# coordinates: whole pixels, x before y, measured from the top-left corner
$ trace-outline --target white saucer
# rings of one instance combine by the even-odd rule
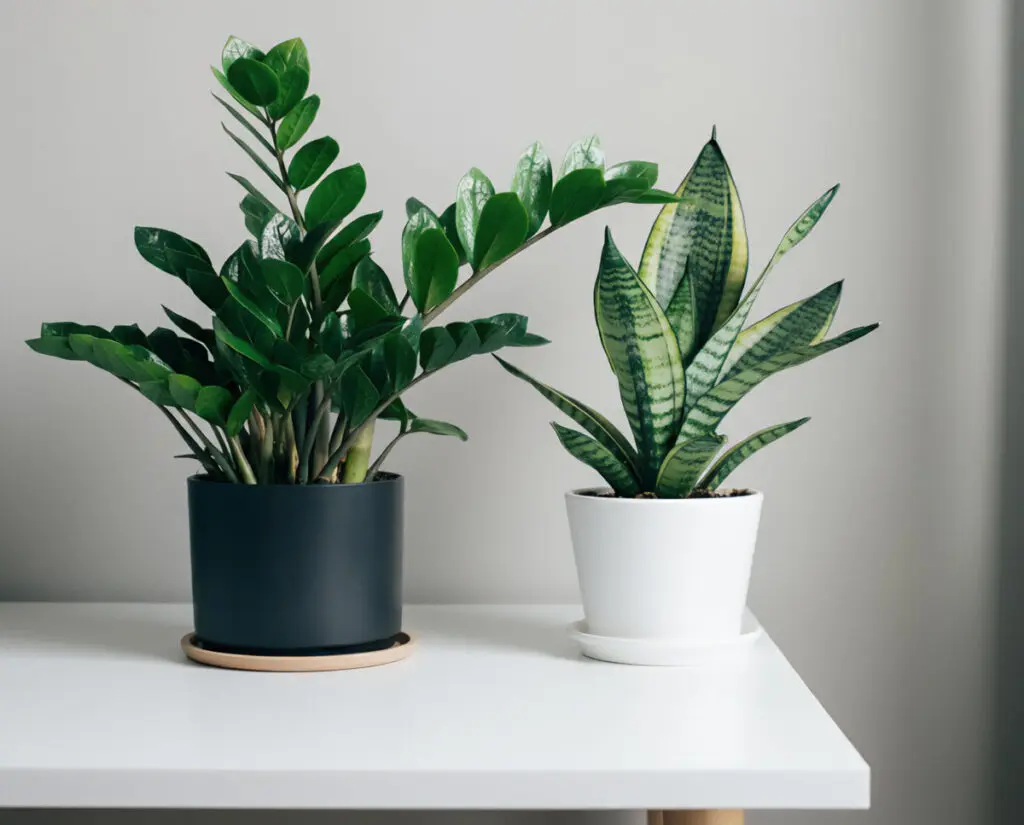
[[[763,629],[752,614],[748,612],[744,617],[740,635],[730,639],[706,641],[659,639],[642,639],[598,636],[587,632],[585,619],[569,625],[570,636],[579,644],[584,657],[622,664],[654,666],[703,666],[742,657],[763,634]]]

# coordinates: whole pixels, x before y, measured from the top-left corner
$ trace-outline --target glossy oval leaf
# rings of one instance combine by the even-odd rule
[[[262,61],[265,56],[263,52],[253,45],[235,36],[230,36],[222,49],[222,68],[224,72],[228,71],[233,63],[241,58],[249,58],[256,61]]]
[[[202,387],[201,383],[190,376],[179,374],[173,374],[168,377],[167,385],[170,394],[176,405],[190,411],[195,409],[196,399]]]
[[[585,168],[572,171],[556,183],[552,192],[550,208],[550,218],[552,226],[564,225],[595,210],[600,206],[604,187],[604,180],[602,170],[595,168]]]
[[[340,381],[339,394],[339,401],[346,418],[348,430],[354,430],[364,423],[380,401],[379,393],[362,368],[357,366],[349,369],[344,373]]]
[[[338,223],[355,209],[365,193],[366,187],[365,173],[361,164],[354,164],[333,171],[320,182],[310,195],[305,208],[305,219],[307,227],[314,227],[322,223]]]
[[[241,97],[254,106],[261,106],[265,107],[274,102],[278,96],[280,86],[278,78],[274,71],[259,61],[248,57],[240,57],[232,63],[226,71],[228,81]]]
[[[302,297],[305,286],[305,275],[296,265],[284,260],[264,259],[261,262],[261,269],[264,276],[266,285],[271,294],[284,305],[290,306]]]
[[[263,59],[264,63],[280,75],[291,68],[299,68],[310,74],[310,65],[307,48],[301,38],[292,38],[276,45],[269,50]]]
[[[225,423],[225,433],[232,438],[240,434],[258,398],[258,394],[251,388],[246,390],[236,402],[232,405]]]
[[[296,190],[300,191],[313,185],[327,170],[338,156],[340,149],[338,143],[328,135],[309,142],[300,148],[295,154],[288,167],[288,174],[289,182]]]
[[[315,118],[320,104],[320,98],[316,95],[312,95],[300,101],[281,121],[278,127],[275,141],[277,149],[284,151],[295,145],[303,137]]]
[[[292,67],[279,74],[280,89],[276,100],[266,107],[267,114],[274,120],[278,120],[284,117],[296,107],[302,100],[308,88],[310,78],[308,71],[299,67]]]
[[[809,421],[809,416],[798,420],[760,430],[742,441],[724,453],[706,473],[697,485],[697,489],[717,490],[729,475],[741,464],[761,449],[799,428]]]
[[[552,426],[561,444],[573,457],[589,466],[600,474],[619,497],[635,497],[641,492],[641,486],[633,471],[600,442],[590,436],[552,422]]]
[[[258,321],[277,337],[283,336],[283,331],[278,321],[267,313],[251,298],[243,293],[236,283],[227,278],[222,278],[223,283],[231,297],[239,304],[254,318]]]
[[[528,215],[528,226],[527,237],[531,236],[539,230],[547,215],[550,204],[553,184],[553,175],[551,161],[540,142],[535,142],[528,147],[518,159],[512,181],[511,190],[517,195]]]
[[[683,412],[685,391],[683,368],[677,341],[669,322],[654,296],[645,286],[614,244],[610,231],[606,230],[605,242],[594,293],[595,311],[600,337],[619,383],[620,397],[638,449],[641,480],[650,486],[670,446],[675,442]]]
[[[458,236],[464,250],[469,254],[475,249],[476,230],[485,204],[493,195],[495,190],[492,183],[482,171],[474,167],[465,174],[458,184],[455,203],[455,222]]]
[[[563,178],[574,171],[584,169],[597,169],[603,172],[605,163],[605,157],[598,135],[592,135],[581,139],[570,145],[563,158],[560,170],[559,177]]]
[[[416,307],[422,312],[428,311],[446,299],[453,291],[457,280],[459,263],[457,253],[448,241],[443,231],[435,228],[425,229],[420,235],[416,243],[413,266],[410,272],[410,279],[407,285],[411,297]]]
[[[444,366],[450,362],[456,350],[456,342],[450,332],[445,327],[434,327],[423,330],[420,340],[419,355],[421,367],[426,371],[431,371]]]
[[[609,167],[605,171],[605,181],[608,182],[622,178],[635,180],[643,184],[646,189],[650,189],[654,187],[657,181],[659,170],[658,164],[652,162],[635,160],[622,162]]]
[[[259,107],[254,106],[242,97],[237,90],[235,90],[223,72],[215,67],[211,66],[211,71],[223,89],[228,92],[235,101],[259,120],[264,121],[264,117]]]
[[[481,212],[475,235],[475,245],[473,251],[473,267],[477,270],[490,266],[516,251],[526,240],[529,228],[529,218],[518,196],[513,192],[495,194],[487,200]]]
[[[322,268],[341,250],[351,245],[366,239],[382,218],[383,212],[379,211],[357,217],[340,229],[320,250],[316,259],[318,267]]]
[[[413,270],[415,266],[415,254],[418,241],[423,232],[429,229],[442,229],[439,220],[429,208],[422,207],[409,216],[403,229],[401,241],[403,270],[403,277],[407,286],[416,280],[413,274]]]
[[[439,222],[446,236],[456,251],[459,257],[460,266],[468,262],[468,256],[466,251],[463,247],[458,232],[456,218],[456,205],[453,201],[442,213],[439,217]]]
[[[380,305],[387,315],[393,316],[399,314],[398,303],[393,287],[389,278],[382,268],[371,258],[367,256],[362,258],[356,266],[353,276],[353,289],[361,289]]]
[[[195,412],[201,417],[211,423],[221,426],[225,425],[235,400],[229,390],[222,387],[216,386],[204,386],[199,391],[195,401]]]

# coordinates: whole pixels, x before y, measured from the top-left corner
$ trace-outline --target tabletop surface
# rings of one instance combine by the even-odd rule
[[[741,661],[696,668],[635,668],[583,659],[567,636],[566,625],[582,615],[579,606],[408,606],[404,626],[418,638],[412,657],[392,665],[356,671],[303,674],[252,673],[212,669],[185,661],[177,644],[192,619],[189,605],[0,603],[0,806],[48,807],[193,808],[503,809],[864,808],[869,802],[869,768],[766,634]]]

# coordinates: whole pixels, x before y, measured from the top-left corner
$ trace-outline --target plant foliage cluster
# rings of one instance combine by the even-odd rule
[[[320,111],[320,97],[309,93],[310,61],[301,39],[288,40],[265,52],[232,36],[212,73],[231,99],[214,95],[230,119],[223,129],[272,186],[273,197],[242,175],[230,174],[245,192],[240,205],[249,235],[218,269],[200,244],[162,228],[136,227],[135,246],[148,263],[181,281],[213,314],[207,326],[165,307],[171,326],[145,332],[135,324],[105,328],[68,322],[43,324],[40,336],[27,342],[38,353],[89,363],[107,371],[156,404],[212,479],[238,483],[360,482],[372,478],[395,444],[414,432],[467,437],[456,425],[416,415],[401,400],[408,389],[447,366],[476,355],[546,343],[528,330],[526,317],[508,313],[467,321],[435,324],[442,312],[504,261],[575,219],[616,203],[671,203],[676,197],[656,189],[657,165],[636,160],[607,167],[596,136],[571,145],[556,176],[542,145],[534,143],[517,159],[509,190],[500,192],[483,172],[473,167],[458,183],[452,203],[437,212],[410,198],[401,242],[403,298],[372,256],[370,235],[383,213],[354,214],[366,191],[366,175],[360,164],[337,165],[340,144],[330,135],[305,140]],[[380,418],[397,421],[398,433],[370,465],[375,423]]]
[[[732,407],[769,376],[837,349],[875,330],[877,324],[855,328],[831,338],[826,337],[839,305],[843,282],[833,283],[809,298],[789,305],[748,326],[748,317],[768,275],[781,258],[804,239],[821,218],[839,188],[835,185],[816,200],[791,226],[756,281],[744,292],[748,266],[748,248],[741,199],[714,132],[676,192],[679,200],[664,207],[651,230],[637,271],[620,253],[607,230],[593,297],[595,315],[600,339],[616,379],[634,443],[601,414],[577,400],[546,385],[499,358],[505,369],[531,385],[587,432],[552,423],[558,439],[571,454],[597,471],[619,496],[677,498],[717,489],[745,459],[808,422],[807,417],[765,428],[719,454],[726,440],[717,427]]]

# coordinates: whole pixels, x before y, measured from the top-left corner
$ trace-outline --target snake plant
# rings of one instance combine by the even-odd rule
[[[367,213],[346,221],[365,195],[366,175],[358,162],[330,170],[340,152],[336,139],[325,135],[300,144],[320,111],[320,97],[308,92],[311,64],[301,39],[288,40],[265,52],[232,36],[212,72],[232,100],[214,95],[233,123],[223,129],[276,189],[276,201],[242,175],[229,174],[246,192],[240,204],[249,237],[217,269],[201,245],[164,228],[136,227],[135,246],[146,261],[183,282],[214,316],[207,326],[165,307],[173,329],[161,327],[147,333],[134,324],[105,328],[68,322],[43,324],[40,336],[26,343],[38,353],[100,366],[155,404],[189,446],[186,457],[198,460],[209,477],[223,482],[296,484],[370,481],[398,441],[413,433],[428,433],[467,438],[459,426],[415,415],[402,401],[403,393],[441,369],[473,355],[547,343],[527,330],[527,318],[509,313],[463,322],[434,325],[453,302],[505,261],[566,224],[600,208],[622,202],[669,203],[676,197],[653,188],[658,167],[645,161],[606,166],[598,138],[580,140],[569,148],[556,179],[544,148],[536,142],[517,161],[509,192],[498,192],[484,173],[474,167],[458,183],[452,203],[439,213],[410,198],[401,243],[405,296],[399,299],[389,278],[371,255],[370,235],[383,213]],[[377,419],[397,421],[397,434],[369,464]]]
[[[765,268],[744,294],[748,265],[748,247],[742,207],[733,177],[714,132],[676,192],[679,201],[665,205],[652,227],[637,270],[628,263],[607,229],[593,299],[599,336],[616,379],[634,444],[604,416],[581,402],[533,378],[495,355],[504,368],[536,389],[586,432],[552,423],[559,441],[573,456],[597,471],[620,497],[684,498],[714,492],[745,459],[808,422],[807,417],[762,429],[718,455],[727,439],[717,431],[720,423],[737,402],[769,376],[847,345],[877,328],[877,323],[826,338],[840,301],[842,282],[834,283],[809,298],[787,306],[748,326],[747,322],[754,303],[774,265],[809,234],[835,196],[839,186],[832,187],[807,208],[785,234]]]

